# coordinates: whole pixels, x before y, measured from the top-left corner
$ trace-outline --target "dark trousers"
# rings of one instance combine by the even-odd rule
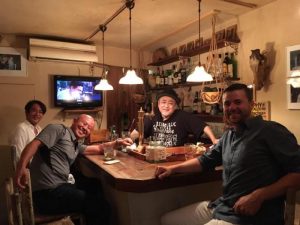
[[[54,189],[37,191],[33,192],[33,196],[34,206],[36,211],[41,214],[61,214],[73,212],[78,212],[82,213],[86,216],[87,225],[109,225],[110,210],[109,206],[104,197],[101,190],[101,186],[97,180],[89,178],[83,177],[82,176],[79,180],[76,176],[76,185],[68,184],[63,184]]]

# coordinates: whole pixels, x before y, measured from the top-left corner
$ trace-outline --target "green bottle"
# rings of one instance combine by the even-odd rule
[[[236,59],[233,52],[232,54],[231,52],[232,71],[232,77],[233,79],[237,79],[238,77],[238,64]]]

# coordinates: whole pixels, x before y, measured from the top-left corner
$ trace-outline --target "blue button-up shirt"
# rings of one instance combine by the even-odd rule
[[[249,119],[236,130],[230,130],[226,131],[216,146],[208,153],[199,158],[199,159],[204,170],[212,169],[216,166],[223,165],[223,195],[210,205],[215,208],[214,213],[214,218],[219,219],[238,224],[268,224],[272,225],[283,224],[284,200],[284,196],[264,202],[258,212],[255,216],[246,216],[238,215],[234,212],[232,207],[239,198],[248,194],[259,188],[272,184],[283,176],[290,172],[300,172],[300,149],[295,136],[280,124],[272,121],[265,121],[260,117],[255,117]]]

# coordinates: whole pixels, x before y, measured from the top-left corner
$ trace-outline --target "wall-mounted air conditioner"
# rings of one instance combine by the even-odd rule
[[[32,59],[39,59],[62,60],[72,61],[91,62],[98,62],[98,57],[96,53],[96,46],[92,45],[66,42],[47,40],[31,38],[29,40],[29,57]]]

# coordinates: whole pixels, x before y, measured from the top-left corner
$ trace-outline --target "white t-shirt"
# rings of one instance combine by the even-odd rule
[[[29,121],[25,120],[24,122],[18,124],[11,136],[9,142],[11,146],[15,146],[16,148],[16,156],[17,162],[20,158],[20,156],[26,145],[33,140],[36,136],[34,129],[34,127]],[[37,124],[36,128],[39,134],[41,130],[42,130],[40,126],[38,125]]]

